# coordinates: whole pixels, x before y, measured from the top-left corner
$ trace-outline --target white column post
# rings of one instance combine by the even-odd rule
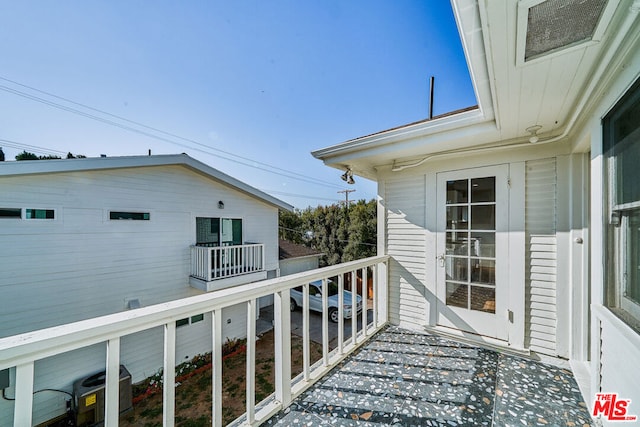
[[[105,427],[117,426],[119,421],[119,388],[120,366],[120,338],[118,337],[107,341],[105,397]]]
[[[358,319],[357,312],[357,295],[358,297],[357,288],[357,277],[356,270],[351,271],[351,292],[352,302],[351,331],[351,342],[354,346],[356,345],[357,329],[357,323]]]
[[[175,355],[176,331],[175,321],[164,325],[164,362],[163,385],[163,427],[170,427],[174,426],[175,416]]]
[[[212,312],[212,398],[212,422],[213,426],[222,426],[222,340],[222,309],[217,309]]]
[[[247,336],[246,359],[246,410],[247,424],[252,425],[255,420],[255,373],[256,323],[256,299],[247,300]]]
[[[14,427],[31,426],[32,422],[33,396],[34,368],[34,362],[29,362],[16,367],[15,405],[14,408]]]
[[[322,323],[323,345],[323,366],[325,367],[329,366],[329,358],[328,356],[329,352],[328,323],[328,293],[323,291],[322,294]],[[328,285],[328,279],[324,278],[322,281],[323,289],[327,289]]]
[[[274,293],[275,345],[275,390],[276,400],[282,403],[284,409],[291,401],[291,341],[290,302],[290,291],[288,289]]]
[[[303,305],[302,309],[303,321],[303,332],[302,336],[303,340],[303,377],[305,381],[309,381],[310,353],[310,329],[309,306],[309,284],[305,283],[303,286]]]
[[[338,342],[338,354],[343,356],[344,352],[344,274],[339,274],[338,277]],[[328,293],[328,289],[326,286],[323,290],[323,295]]]

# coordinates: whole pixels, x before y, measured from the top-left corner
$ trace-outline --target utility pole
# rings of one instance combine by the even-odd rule
[[[344,193],[345,195],[345,204],[348,209],[349,205],[349,193],[357,191],[354,189],[345,189],[347,190],[343,190],[336,192],[339,193]]]

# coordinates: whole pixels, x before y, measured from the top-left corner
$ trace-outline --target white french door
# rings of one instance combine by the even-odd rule
[[[441,173],[437,174],[437,269],[438,325],[503,340],[507,340],[507,312],[508,286],[507,282],[509,207],[508,165],[486,167]]]

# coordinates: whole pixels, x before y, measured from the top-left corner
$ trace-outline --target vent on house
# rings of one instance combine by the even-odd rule
[[[598,0],[531,0],[519,3],[519,60],[525,62],[550,54],[554,52],[595,40],[601,35],[613,12],[612,8],[618,1]]]

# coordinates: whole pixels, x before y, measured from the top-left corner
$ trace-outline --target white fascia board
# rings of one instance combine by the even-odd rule
[[[293,211],[293,206],[203,163],[185,154],[176,155],[133,156],[68,159],[41,160],[0,162],[0,176],[13,176],[88,171],[144,167],[180,165],[200,173],[205,176],[265,202],[283,210]]]
[[[409,125],[352,140],[322,149],[314,151],[311,154],[315,157],[322,160],[339,155],[374,149],[412,139],[434,135],[445,132],[478,124],[486,121],[486,119],[480,110],[473,110],[458,114],[437,119]]]

